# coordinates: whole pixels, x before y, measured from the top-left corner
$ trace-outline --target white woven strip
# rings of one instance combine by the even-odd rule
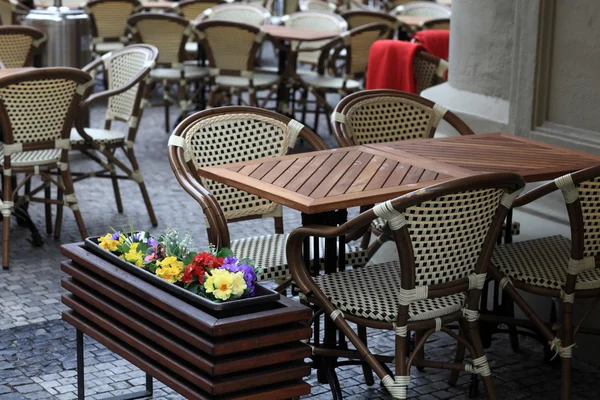
[[[210,8],[208,9],[207,9],[202,13],[206,16],[210,16],[208,15],[212,14],[213,10]]]
[[[119,42],[120,42],[124,44],[128,44],[129,42],[129,38],[126,36],[122,36],[120,37],[119,38]]]
[[[343,42],[345,45],[349,45],[350,43],[351,38],[350,31],[345,31],[341,33],[340,34],[341,39],[342,37]]]
[[[374,213],[379,217],[387,221],[388,225],[393,230],[398,230],[406,224],[406,220],[404,214],[395,210],[392,205],[391,201],[387,201],[379,204],[374,207],[373,208]]]
[[[168,147],[173,146],[180,147],[185,149],[186,148],[186,144],[185,139],[180,136],[175,135],[171,135],[169,138],[168,143]]]
[[[74,194],[66,194],[64,197],[65,201],[72,203],[76,203],[78,201],[76,195]]]
[[[435,75],[438,77],[446,79],[445,78],[445,74],[448,69],[449,65],[447,61],[443,60],[440,60],[438,65],[436,69]]]
[[[525,188],[522,188],[517,190],[512,193],[507,193],[505,192],[501,198],[500,202],[505,208],[509,209],[511,208],[513,203],[523,190]]]
[[[67,150],[71,148],[71,142],[69,138],[65,138],[67,139],[56,139],[54,142],[54,147],[57,149],[67,149]]]
[[[595,269],[595,257],[589,256],[590,257],[585,257],[581,260],[575,260],[570,258],[568,264],[567,273],[573,275],[577,275],[578,273],[587,271]]]
[[[57,166],[61,171],[65,171],[68,170],[68,163],[59,162],[58,161]]]
[[[337,112],[333,112],[331,116],[332,123],[333,121],[337,122],[342,123],[342,124],[346,122],[346,118],[344,114]]]
[[[511,284],[512,286],[512,281],[507,277],[503,277],[500,282],[500,286],[504,289],[508,284]]]
[[[88,88],[93,87],[95,84],[95,80],[92,78],[87,82],[78,86],[76,90],[76,93],[81,96],[86,92]]]
[[[40,169],[39,165],[34,165],[34,173],[35,175],[39,175],[40,173]]]
[[[4,175],[7,176],[12,176],[12,169],[5,169],[4,171]]]
[[[5,144],[4,147],[4,155],[6,156],[10,156],[10,155],[15,153],[22,152],[23,150],[23,144],[21,143],[16,143],[12,144]]]
[[[471,274],[468,276],[469,284],[468,289],[483,289],[486,279],[486,274],[484,273],[482,274]]]
[[[194,29],[194,27],[190,21],[190,25],[189,23],[185,28],[183,33],[184,35],[185,36],[189,36],[193,33]]]
[[[437,318],[436,316],[435,321],[435,331],[438,332],[441,330],[442,326],[442,322],[441,318]]]
[[[260,44],[261,43],[262,43],[266,34],[266,32],[262,30],[261,30],[256,34],[255,38],[255,42]]]
[[[407,388],[410,383],[410,376],[396,376],[395,379],[388,375],[382,379],[382,383],[392,396],[396,399],[407,399]]]
[[[344,317],[344,315],[342,311],[338,309],[335,309],[331,314],[330,316],[333,321],[335,321],[340,315],[343,319]]]
[[[304,129],[304,125],[301,123],[293,119],[292,119],[288,122],[287,126],[289,134],[289,139],[288,148],[293,149],[296,143],[299,133]]]
[[[47,41],[47,37],[48,36],[44,35],[42,37],[36,40],[32,41],[32,45],[36,48],[39,48],[41,44],[42,44]]]
[[[473,364],[475,368],[473,372],[482,376],[490,376],[491,374],[489,364],[485,355],[482,355],[484,356],[472,360]]]
[[[204,32],[197,30],[194,31],[196,35],[199,40],[204,40],[206,38],[206,34],[205,36]]]
[[[5,217],[10,217],[14,206],[14,202],[10,201],[3,201],[5,202],[0,201],[0,210],[1,214]]]
[[[176,62],[171,64],[172,68],[176,69],[183,70],[184,66],[184,64],[182,63]]]
[[[209,75],[212,76],[218,76],[220,73],[220,69],[218,68],[209,68]]]
[[[133,148],[134,144],[134,142],[130,140],[126,140],[125,143],[126,147],[130,149],[131,148]]]
[[[462,308],[462,313],[466,320],[470,322],[474,322],[478,320],[479,316],[479,312],[477,310],[473,310],[466,308]]]
[[[566,303],[574,303],[575,297],[575,293],[568,294],[562,289],[561,288],[560,295],[562,300]]]
[[[136,170],[131,173],[131,178],[138,183],[143,183],[144,181],[142,176],[140,170]]]
[[[573,181],[571,174],[568,174],[555,179],[554,181],[557,186],[563,194],[566,203],[569,204],[575,202],[579,197],[579,193]]]
[[[400,288],[399,295],[399,304],[404,305],[408,305],[413,302],[426,299],[428,298],[428,286],[417,286],[413,289],[406,289]]]
[[[288,21],[289,21],[290,18],[289,15],[285,15],[280,18],[280,21],[282,24]]]
[[[433,108],[433,117],[432,126],[436,128],[441,120],[442,120],[445,114],[448,110],[448,109],[438,104],[434,104]]]
[[[156,65],[156,62],[154,60],[150,60],[150,61],[145,62],[144,67],[145,68],[153,69]]]
[[[113,55],[109,52],[110,53],[106,53],[101,56],[101,58],[104,62],[111,58],[112,56]]]
[[[576,346],[575,342],[569,346],[563,347],[561,343],[561,340],[557,337],[556,337],[551,341],[549,343],[551,352],[553,350],[554,350],[555,354],[553,358],[551,359],[554,359],[557,355],[561,357],[562,358],[571,358],[572,356],[572,348]]]
[[[393,323],[393,327],[394,331],[397,336],[406,337],[407,337],[408,333],[408,329],[406,325],[398,327],[395,323]]]
[[[95,44],[104,43],[104,38],[98,37],[96,38],[92,38],[92,44]],[[107,53],[105,54],[109,54],[111,53]]]
[[[129,127],[134,129],[137,128],[139,120],[139,118],[135,116],[131,116],[129,119],[128,124]]]

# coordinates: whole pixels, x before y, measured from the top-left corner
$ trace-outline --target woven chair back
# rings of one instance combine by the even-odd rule
[[[346,31],[348,26],[345,20],[341,16],[331,12],[321,11],[303,11],[290,14],[281,18],[285,26],[303,29],[327,31],[338,33]],[[292,41],[290,46],[299,50],[305,50],[298,53],[297,61],[304,63],[317,64],[321,53],[319,50],[311,51],[307,51],[307,49],[317,49],[323,46],[329,42],[327,39],[320,41],[302,42]]]
[[[128,40],[126,33],[127,20],[130,15],[139,10],[140,4],[135,0],[93,0],[88,2],[84,8],[90,19],[91,23],[93,40],[96,44],[105,41],[120,41],[126,44]]]
[[[46,42],[46,36],[38,30],[30,27],[22,26],[0,26],[0,61],[4,66],[4,68],[13,68],[28,67],[33,65],[33,58],[35,53],[37,53]]]
[[[262,41],[263,35],[261,30],[256,26],[232,22],[217,20],[211,20],[197,25],[196,30],[207,53],[211,67],[211,75],[218,75],[251,76],[254,66],[254,60],[258,47]]]
[[[375,23],[373,24],[365,25],[346,32],[342,34],[343,41],[343,45],[346,49],[346,77],[356,78],[360,78],[364,76],[366,72],[370,49],[375,41],[384,39],[388,36],[389,30],[388,25],[384,24]]]
[[[230,163],[248,161],[261,158],[287,155],[293,148],[302,125],[288,118],[272,112],[246,107],[223,107],[197,114],[182,122],[181,135],[185,141],[186,160],[190,169],[196,170],[200,167],[215,166]],[[204,178],[198,177],[199,182],[215,197],[227,220],[257,216],[270,217],[280,212],[280,205],[229,186]]]
[[[420,26],[421,29],[426,30],[450,30],[450,19],[448,18],[440,18],[438,19],[434,19],[423,22]]]
[[[414,1],[412,2],[406,3],[395,8],[392,12],[393,15],[399,15],[414,16],[434,18],[450,18],[451,14],[450,8],[433,2]]]
[[[350,11],[346,11],[340,15],[346,20],[349,29],[353,29],[362,26],[372,23],[382,23],[388,25],[390,29],[390,36],[393,36],[394,31],[398,28],[399,24],[397,19],[383,12],[363,10],[354,10]]]
[[[185,44],[192,32],[192,28],[189,22],[184,18],[174,15],[155,13],[140,13],[129,16],[128,21],[129,30],[133,33],[136,42],[152,45],[158,49],[159,53],[157,62],[160,66],[171,67],[181,66],[185,58]]]
[[[16,1],[6,0],[0,0],[0,23],[3,25],[12,25],[16,24],[16,10],[17,8]]]
[[[255,4],[246,4],[235,3],[231,4],[221,4],[205,11],[200,21],[210,20],[211,21],[215,20],[235,22],[257,26],[261,26],[270,20],[271,14],[266,8]]]
[[[391,90],[368,90],[354,93],[341,100],[336,107],[333,116],[332,125],[338,143],[341,147],[415,139],[432,138],[441,119],[448,123],[461,135],[468,135],[473,133],[469,127],[451,112],[446,111],[442,117],[436,111],[434,103],[419,96],[404,92]]]
[[[180,2],[174,7],[173,11],[187,20],[192,21],[202,15],[202,13],[211,8],[216,6],[221,2],[212,0],[186,0]]]
[[[93,88],[93,79],[85,72],[70,68],[44,68],[9,75],[0,79],[0,113],[5,145],[16,143],[38,143],[37,149],[68,148],[68,140],[72,124],[72,120],[79,102],[84,95]]]
[[[333,3],[321,0],[299,0],[299,7],[300,11],[318,11],[335,12],[337,6]]]
[[[143,78],[143,73],[154,64],[158,54],[157,48],[147,45],[131,45],[121,50],[109,53],[102,57],[105,71],[108,77],[109,86],[108,90],[118,90],[136,81],[135,85],[123,92],[108,98],[106,117],[107,120],[119,120],[137,126],[139,115],[139,106],[141,101],[140,82]]]
[[[417,53],[414,59],[414,70],[416,82],[416,92],[419,93],[428,88],[437,85],[446,81],[446,73],[448,69],[448,62],[428,53],[422,51]]]

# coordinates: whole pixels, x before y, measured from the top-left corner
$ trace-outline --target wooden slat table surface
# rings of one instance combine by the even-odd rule
[[[205,167],[198,170],[200,175],[290,207],[308,214],[312,214],[350,207],[376,203],[420,188],[440,180],[469,176],[477,173],[441,162],[427,159],[419,156],[405,157],[363,146],[349,148],[335,149],[252,161],[215,167]]]
[[[315,41],[333,38],[339,34],[337,32],[320,30],[305,29],[273,25],[266,25],[261,28],[264,31],[274,38],[281,40]]]
[[[534,182],[553,179],[565,174],[595,165],[600,164],[600,157],[533,140],[501,133],[491,133],[456,137],[401,141],[392,143],[368,145],[367,147],[393,153],[402,157],[420,156],[450,164],[474,171],[483,172],[514,172],[522,175],[527,182]]]

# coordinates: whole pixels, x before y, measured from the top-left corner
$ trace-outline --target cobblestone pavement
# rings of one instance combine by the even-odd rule
[[[75,329],[60,320],[61,302],[60,244],[81,240],[73,218],[68,209],[64,213],[64,226],[60,242],[45,236],[43,247],[33,247],[29,242],[29,231],[13,222],[11,245],[11,270],[0,272],[0,400],[33,399],[72,399],[76,398],[75,355]],[[184,192],[175,180],[168,163],[166,148],[168,136],[164,133],[161,109],[152,109],[144,115],[135,149],[159,220],[159,229],[164,229],[168,224],[191,232],[198,247],[207,246],[201,209]],[[513,353],[506,338],[499,336],[487,353],[501,399],[557,399],[561,370],[542,362],[541,346],[528,339],[522,341],[522,353]],[[118,215],[109,181],[91,179],[75,184],[84,219],[90,234],[103,234],[111,227],[134,225],[136,229],[155,231],[150,224],[137,187],[131,182],[121,183],[125,212]],[[94,341],[86,339],[86,391],[90,398],[97,399],[138,390],[144,386],[144,374]],[[466,399],[468,375],[462,376],[457,387],[451,388],[447,383],[448,373],[428,369],[423,372],[412,369],[413,379],[409,394],[414,399]],[[342,367],[337,371],[347,399],[391,399],[377,382],[372,388],[365,386],[360,367]],[[575,361],[575,399],[600,399],[600,391],[597,384],[600,374],[597,368]],[[273,228],[272,220],[232,223],[231,232],[234,238],[271,233]],[[449,340],[435,336],[427,348],[427,356],[449,361],[455,349]],[[368,340],[373,349],[382,353],[393,352],[393,338],[388,333],[372,331]],[[328,387],[318,384],[314,373],[308,380],[313,385],[311,399],[330,399]],[[300,224],[299,213],[287,209],[284,216],[285,230],[289,232]],[[42,231],[44,222],[43,207],[35,203],[30,207],[31,217]],[[182,398],[157,382],[154,399]],[[74,157],[71,169],[84,170],[89,164]],[[93,109],[92,124],[98,126],[103,109]],[[323,124],[318,129],[329,144],[334,144]]]

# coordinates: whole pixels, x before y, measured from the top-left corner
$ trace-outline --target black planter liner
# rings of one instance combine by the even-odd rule
[[[213,314],[218,314],[222,312],[226,312],[278,302],[280,294],[259,284],[255,285],[255,295],[249,298],[234,300],[221,303],[216,303],[208,299],[195,294],[181,287],[166,281],[155,275],[122,259],[118,256],[104,249],[98,244],[99,236],[85,238],[85,247],[93,253],[110,262],[116,266],[189,303]]]

